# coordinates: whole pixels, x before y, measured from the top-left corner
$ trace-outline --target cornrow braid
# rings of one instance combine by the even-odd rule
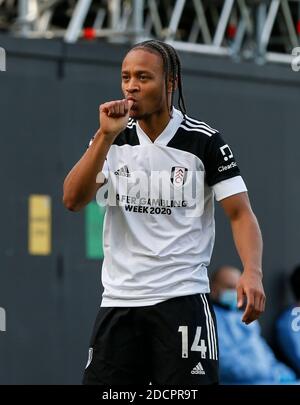
[[[139,49],[145,49],[149,51],[160,55],[162,59],[163,63],[164,72],[165,80],[165,85],[167,105],[170,116],[172,116],[172,108],[174,99],[176,78],[178,85],[178,106],[183,115],[186,115],[186,108],[183,93],[182,76],[181,67],[181,63],[178,55],[175,49],[170,45],[158,40],[149,40],[142,42],[135,45],[130,50]],[[171,104],[169,106],[168,87],[168,83],[171,78],[172,85]]]

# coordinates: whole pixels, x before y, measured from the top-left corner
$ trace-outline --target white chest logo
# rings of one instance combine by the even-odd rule
[[[183,186],[186,180],[187,174],[188,169],[183,167],[172,167],[171,174],[171,181],[175,187],[179,187],[178,188]]]

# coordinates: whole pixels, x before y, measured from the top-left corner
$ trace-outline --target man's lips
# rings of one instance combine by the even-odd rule
[[[137,109],[138,107],[138,101],[132,97],[128,97],[127,99],[128,101],[132,101],[133,103],[131,107],[131,111],[133,111]]]
[[[138,101],[132,97],[127,97],[128,102],[129,101],[133,101],[135,103]]]

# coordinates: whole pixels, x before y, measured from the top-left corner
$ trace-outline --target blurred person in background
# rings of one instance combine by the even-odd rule
[[[256,321],[247,326],[242,321],[242,311],[237,306],[237,290],[241,274],[239,269],[229,266],[224,266],[217,269],[213,274],[211,280],[211,295],[217,320],[219,346],[220,380],[220,384],[270,384],[293,383],[296,379],[295,373],[284,364],[278,361],[266,341],[261,335],[259,323]]]
[[[294,296],[295,302],[282,312],[276,322],[276,342],[283,357],[287,362],[296,372],[300,378],[300,264],[293,271],[290,277],[290,286]]]

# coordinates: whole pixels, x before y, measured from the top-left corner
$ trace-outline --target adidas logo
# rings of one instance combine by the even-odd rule
[[[116,174],[114,175],[119,176],[130,177],[130,173],[128,169],[127,165],[125,165],[113,173]]]
[[[193,368],[193,371],[192,369],[191,374],[196,374],[205,375],[205,372],[200,362]]]

